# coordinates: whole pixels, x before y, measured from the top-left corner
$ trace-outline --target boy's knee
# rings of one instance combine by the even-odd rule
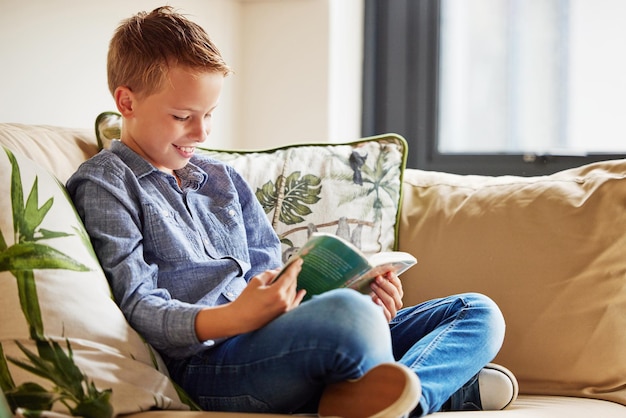
[[[374,303],[370,297],[349,289],[337,289],[315,297],[308,302],[317,313],[318,319],[324,323],[325,333],[334,334],[336,338],[341,338],[344,343],[349,344],[352,339],[356,345],[362,346],[370,343],[377,346],[384,345],[386,341],[391,348],[389,327],[381,308]]]
[[[309,303],[316,306],[320,313],[329,321],[341,323],[345,322],[354,325],[362,322],[370,326],[382,325],[386,326],[384,316],[380,307],[373,303],[370,297],[350,289],[336,289],[314,297]]]
[[[477,293],[470,293],[462,296],[466,302],[476,314],[481,325],[484,329],[484,334],[487,339],[485,348],[491,345],[494,352],[497,352],[503,344],[505,333],[505,319],[501,310],[494,300],[485,295]]]

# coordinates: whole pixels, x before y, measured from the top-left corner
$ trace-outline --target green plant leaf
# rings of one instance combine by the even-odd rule
[[[304,221],[304,216],[308,215],[312,212],[309,206],[318,202],[320,199],[319,195],[321,191],[321,179],[313,175],[308,175],[300,176],[300,172],[293,172],[285,179],[284,186],[285,190],[280,215],[280,221],[288,225],[299,223]],[[281,182],[277,180],[277,185]]]
[[[5,250],[8,248],[6,242],[2,233],[2,231],[0,231],[0,252],[4,251]]]
[[[33,411],[41,411],[50,410],[54,402],[55,395],[49,392],[40,385],[32,382],[27,382],[5,393],[7,400],[11,406],[12,409],[23,408]]]
[[[50,364],[29,350],[19,342],[17,340],[16,343],[20,349],[27,357],[30,363],[25,361],[14,358],[10,356],[8,358],[12,363],[25,370],[42,378],[50,380],[54,379],[54,369],[52,364]]]
[[[17,340],[16,343],[20,349],[27,357],[27,362],[8,356],[8,360],[25,370],[52,382],[55,386],[53,392],[58,394],[58,400],[65,404],[73,415],[77,415],[87,418],[109,418],[113,416],[113,409],[110,403],[110,398],[112,391],[108,389],[100,391],[87,378],[74,363],[73,354],[69,340],[66,340],[67,354],[57,342],[48,340],[37,340],[38,354],[33,353]]]
[[[55,231],[51,231],[46,229],[40,228],[37,232],[42,236],[33,238],[36,240],[42,240],[67,237],[74,235],[73,234],[62,232]]]
[[[19,228],[19,220],[23,218],[23,214],[24,208],[23,204],[24,198],[20,171],[14,154],[9,150],[5,148],[5,151],[10,161],[12,167],[11,180],[11,198],[13,219],[14,233],[17,236]]]
[[[255,194],[257,199],[264,209],[265,213],[268,213],[275,208],[276,204],[277,196],[277,190],[273,182],[267,181],[261,188],[257,188],[257,190]]]
[[[98,392],[92,382],[92,385],[94,394],[77,403],[76,407],[70,409],[71,415],[88,418],[109,418],[113,416],[113,408],[110,402],[110,398],[112,391],[108,389],[102,392]]]
[[[281,175],[277,178],[276,183],[269,181],[256,191],[256,196],[267,214],[276,207],[279,193],[278,187],[283,183],[284,193],[279,216],[279,220],[285,224],[290,225],[299,223],[304,221],[304,216],[308,215],[312,212],[309,206],[318,202],[320,199],[319,195],[321,191],[321,180],[318,176],[310,175],[301,176],[301,172],[297,171],[292,173],[286,178]]]
[[[13,245],[0,253],[0,271],[13,271],[43,269],[64,269],[76,271],[90,271],[88,267],[50,246],[33,242],[25,242]]]
[[[36,287],[36,283],[34,278],[34,274],[32,270],[21,270],[12,272],[16,278],[17,282],[20,305],[25,318],[29,326],[29,330],[31,338],[36,339],[40,339],[44,338],[43,323]]]
[[[75,364],[73,358],[73,353],[69,341],[66,342],[67,346],[67,355],[56,341],[42,340],[36,341],[39,356],[38,361],[40,366],[40,370],[49,370],[48,376],[42,376],[55,383],[58,387],[63,388],[65,392],[69,393],[74,399],[79,400],[85,398],[85,394],[83,386],[84,375]],[[35,364],[31,357],[28,358]],[[25,350],[20,346],[23,352]]]
[[[3,348],[0,342],[0,390],[6,392],[15,388],[15,384],[12,377],[7,364]]]
[[[38,179],[36,176],[33,185],[27,199],[24,209],[23,215],[19,220],[19,227],[18,232],[22,241],[30,241],[34,240],[36,230],[43,221],[43,220],[53,204],[53,198],[48,199],[40,209],[38,206]]]

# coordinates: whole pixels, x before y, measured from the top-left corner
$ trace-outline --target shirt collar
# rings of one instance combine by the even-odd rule
[[[110,151],[122,159],[133,172],[138,179],[142,178],[150,174],[155,172],[172,177],[171,175],[164,173],[159,170],[125,144],[118,140],[111,142]],[[176,171],[177,176],[181,179],[181,189],[191,188],[195,190],[199,189],[207,181],[207,174],[190,161],[186,166]],[[192,156],[192,160],[196,158]]]

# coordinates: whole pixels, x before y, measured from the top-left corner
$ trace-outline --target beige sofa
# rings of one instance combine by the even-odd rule
[[[521,397],[505,411],[440,413],[435,416],[529,418],[566,417],[626,417],[626,238],[626,159],[590,165],[549,176],[537,178],[465,176],[408,169],[403,173],[398,248],[416,255],[420,263],[403,275],[405,305],[456,292],[475,291],[490,295],[500,306],[507,322],[507,337],[496,361],[510,368],[519,378]],[[184,408],[179,395],[162,373],[162,362],[127,326],[111,302],[94,313],[94,321],[111,328],[102,338],[118,351],[107,349],[106,367],[94,368],[84,359],[100,353],[97,344],[80,345],[79,337],[71,340],[76,364],[97,383],[99,376],[90,376],[91,369],[123,382],[112,390],[117,403],[114,412],[136,418],[180,417],[184,418],[254,416],[250,415],[168,410],[139,412],[154,406],[175,409]],[[98,152],[96,137],[90,130],[0,123],[0,143],[18,156],[16,165],[4,164],[0,193],[15,198],[15,188],[9,190],[19,165],[24,188],[21,198],[28,203],[30,187],[37,183],[38,201],[30,207],[45,207],[48,170],[63,183],[82,161]],[[67,336],[72,326],[82,327],[91,314],[81,303],[104,289],[100,277],[81,291],[77,282],[62,295],[57,289],[50,307],[40,300],[43,324],[50,333],[57,322],[64,322],[59,334]],[[14,321],[4,291],[0,299],[2,316],[0,336],[5,356],[14,358],[21,353],[9,344],[9,339],[25,340],[29,337],[12,325]],[[11,248],[9,225],[4,224],[4,252]],[[22,155],[36,162],[34,174],[28,174]],[[87,260],[79,257],[80,250],[63,251],[74,260]],[[42,297],[48,289],[41,278],[36,290]],[[75,272],[66,272],[49,280],[64,281]],[[44,234],[51,229],[42,222],[34,234]],[[81,261],[84,270],[98,270],[87,261]],[[61,237],[47,234],[50,245]],[[85,334],[102,332],[94,327],[84,330]],[[19,385],[19,372],[13,372],[14,385]],[[80,314],[67,314],[73,309],[83,309]],[[120,360],[126,350],[133,354]],[[55,205],[64,197],[55,195]]]

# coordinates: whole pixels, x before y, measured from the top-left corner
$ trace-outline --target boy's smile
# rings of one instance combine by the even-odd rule
[[[184,67],[175,66],[169,69],[167,80],[162,88],[155,93],[144,97],[136,94],[126,87],[119,87],[114,94],[120,112],[125,117],[120,140],[160,170],[172,174],[174,170],[184,167],[193,155],[196,147],[204,142],[210,133],[212,112],[217,106],[225,75],[219,72],[199,72],[190,70]]]

